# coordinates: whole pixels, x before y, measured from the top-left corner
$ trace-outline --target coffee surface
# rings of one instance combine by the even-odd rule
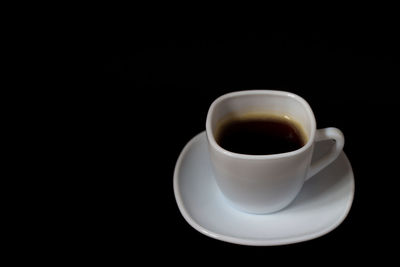
[[[303,130],[300,124],[286,116],[258,116],[248,116],[244,118],[234,117],[228,119],[221,123],[217,132],[216,141],[221,147],[229,151],[242,154],[259,155],[266,155],[282,153],[296,150],[304,146],[307,141]]]

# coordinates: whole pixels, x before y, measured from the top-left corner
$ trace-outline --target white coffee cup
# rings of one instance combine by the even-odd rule
[[[316,123],[314,115],[308,103],[299,96],[289,92],[270,90],[249,90],[229,93],[217,98],[211,105],[207,114],[206,129],[209,151],[216,181],[220,190],[233,206],[242,211],[260,214],[271,213],[282,209],[290,204],[300,191],[305,181],[310,178],[335,160],[342,150],[344,145],[344,136],[338,128],[332,128],[316,129]],[[307,136],[307,141],[304,146],[296,150],[283,153],[267,155],[252,155],[235,153],[222,148],[216,141],[216,132],[220,122],[228,116],[255,113],[275,114],[288,116],[299,123]],[[320,158],[311,162],[315,142],[330,139],[335,140],[331,150]]]

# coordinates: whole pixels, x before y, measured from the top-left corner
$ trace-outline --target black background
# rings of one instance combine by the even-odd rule
[[[106,159],[94,166],[102,171],[101,179],[93,178],[90,188],[94,195],[91,207],[101,214],[98,222],[87,225],[88,242],[93,243],[103,252],[101,256],[112,255],[118,258],[129,258],[133,255],[140,256],[142,249],[157,254],[172,249],[170,253],[162,254],[165,260],[185,261],[180,257],[185,254],[193,261],[208,261],[210,256],[217,256],[223,260],[227,258],[245,262],[249,258],[262,260],[273,257],[289,260],[291,255],[310,261],[319,255],[330,262],[340,262],[349,257],[367,256],[379,260],[388,259],[397,236],[396,225],[397,197],[396,182],[398,174],[396,169],[398,144],[398,96],[399,86],[398,43],[393,32],[373,31],[325,31],[317,32],[299,31],[219,32],[213,34],[189,31],[177,34],[165,29],[156,31],[107,32],[96,45],[96,69],[94,73],[83,71],[83,75],[91,76],[89,94],[85,94],[84,103],[89,103],[90,121],[97,120],[99,132],[94,134],[101,146],[94,146]],[[192,137],[204,130],[207,110],[214,99],[225,93],[250,89],[273,89],[289,91],[304,97],[310,104],[316,116],[318,128],[333,126],[342,129],[346,139],[344,150],[352,164],[356,187],[354,202],[348,217],[339,227],[322,237],[302,243],[273,247],[253,247],[236,245],[212,239],[197,232],[182,218],[175,201],[172,184],[174,167],[181,150]],[[384,252],[377,252],[377,248],[385,248]]]

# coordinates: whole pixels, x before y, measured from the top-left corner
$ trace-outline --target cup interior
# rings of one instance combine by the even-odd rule
[[[254,90],[250,91],[245,91],[230,93],[222,96],[215,100],[211,106],[208,114],[207,121],[207,131],[211,131],[214,138],[215,136],[218,124],[221,120],[229,116],[239,116],[248,113],[264,113],[287,116],[295,120],[302,126],[307,138],[308,142],[314,138],[315,128],[316,128],[314,115],[308,103],[301,97],[291,93],[281,91],[263,90]]]

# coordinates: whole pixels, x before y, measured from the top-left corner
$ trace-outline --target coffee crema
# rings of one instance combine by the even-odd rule
[[[223,148],[234,153],[254,155],[267,155],[283,153],[293,151],[298,149],[305,145],[307,141],[307,136],[301,125],[296,121],[286,115],[282,115],[258,113],[250,114],[251,113],[240,116],[230,116],[220,121],[215,135],[217,143]]]

